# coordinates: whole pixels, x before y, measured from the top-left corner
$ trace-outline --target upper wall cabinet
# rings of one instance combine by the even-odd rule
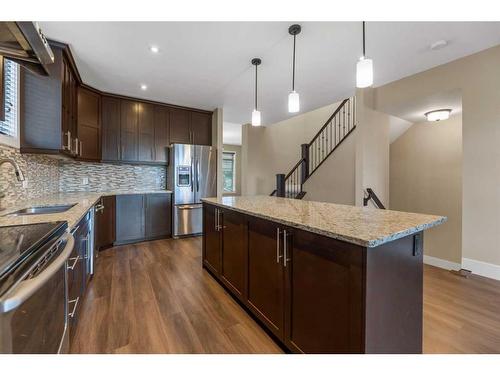
[[[79,140],[77,140],[77,82],[76,73],[70,63],[69,54],[66,49],[51,44],[55,59],[55,63],[47,65],[49,76],[39,76],[25,69],[21,69],[21,109],[20,144],[21,152],[46,153],[62,153],[72,156],[77,156]]]
[[[100,114],[100,110],[101,102],[99,94],[87,89],[80,87],[78,90],[78,95],[77,138],[79,143],[77,146],[78,158],[82,160],[97,161],[101,161],[101,137]]]
[[[154,113],[154,136],[155,160],[156,162],[165,163],[168,161],[168,147],[170,144],[170,139],[169,135],[170,129],[170,114],[168,108],[161,106],[155,106]]]
[[[101,117],[101,132],[102,136],[101,140],[102,144],[102,161],[119,161],[121,156],[120,123],[121,122],[120,115],[120,99],[108,96],[102,96]]]
[[[211,113],[192,111],[174,108],[170,109],[170,143],[179,143],[205,145],[211,145],[212,123],[212,117]]]

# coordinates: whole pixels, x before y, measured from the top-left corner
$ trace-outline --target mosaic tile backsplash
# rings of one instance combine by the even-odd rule
[[[132,165],[122,165],[80,162],[59,159],[43,155],[27,154],[21,154],[17,149],[0,144],[0,158],[10,158],[15,160],[19,165],[27,181],[26,187],[16,179],[12,166],[8,164],[0,165],[0,191],[5,194],[5,198],[0,198],[0,202],[3,207],[7,207],[21,200],[36,198],[61,191],[66,192],[78,191],[93,192],[112,190],[130,190],[138,188],[149,190],[166,189],[166,167],[158,166]],[[88,184],[83,183],[84,178],[88,178]]]
[[[46,156],[40,155],[20,154],[19,150],[8,146],[0,145],[0,158],[7,158],[14,159],[20,167],[26,179],[26,187],[24,188],[22,183],[17,181],[15,176],[13,167],[7,163],[0,166],[0,192],[4,193],[5,197],[0,199],[1,205],[5,207],[14,204],[20,200],[35,198],[49,194],[55,193],[59,191],[59,160]]]
[[[111,190],[130,190],[139,188],[147,190],[166,189],[166,167],[158,166],[134,165],[123,165],[99,163],[80,162],[76,162],[61,160],[59,170],[59,189],[64,192],[79,191],[95,192]],[[83,178],[88,178],[88,184],[83,183]]]

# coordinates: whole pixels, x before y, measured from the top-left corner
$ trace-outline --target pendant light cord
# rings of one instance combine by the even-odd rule
[[[294,90],[295,80],[295,59],[296,41],[296,35],[293,35],[294,39],[293,46],[293,62],[292,85],[292,91],[296,91]]]
[[[255,65],[255,71],[256,69],[255,74],[255,110],[257,110],[257,81],[258,69],[257,71],[258,65]]]
[[[366,55],[365,50],[365,21],[362,22],[363,36],[363,57],[367,56]]]

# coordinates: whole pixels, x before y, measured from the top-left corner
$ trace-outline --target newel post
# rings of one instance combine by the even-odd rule
[[[309,144],[301,144],[301,157],[303,161],[301,171],[301,180],[302,184],[304,183],[309,176]]]
[[[276,196],[279,197],[285,197],[285,174],[276,174]]]

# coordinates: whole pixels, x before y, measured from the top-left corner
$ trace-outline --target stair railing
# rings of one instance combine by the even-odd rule
[[[276,188],[271,194],[279,197],[296,198],[301,199],[305,194],[302,188],[307,179],[311,176],[348,136],[352,133],[356,126],[356,98],[352,97],[343,100],[337,108],[309,143],[301,145],[301,158],[290,171],[287,175],[281,174],[277,174],[277,179]]]
[[[373,201],[373,202],[377,208],[381,209],[385,209],[385,207],[373,190],[374,189],[368,188],[366,189],[365,189],[363,201],[363,206],[367,206],[369,201]]]

